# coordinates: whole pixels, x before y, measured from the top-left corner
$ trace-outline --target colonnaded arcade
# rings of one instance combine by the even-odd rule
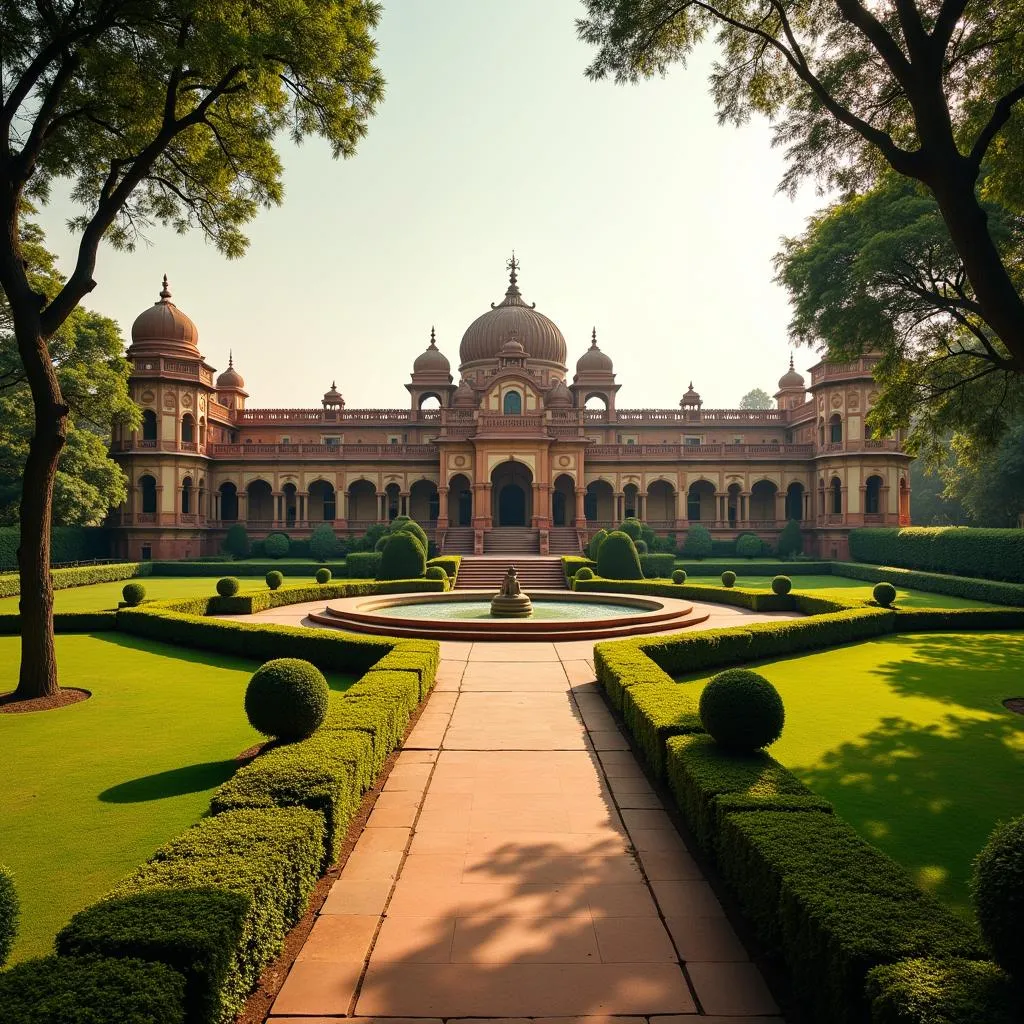
[[[279,530],[299,539],[326,521],[340,534],[361,534],[371,525],[406,513],[424,525],[443,552],[563,553],[579,551],[591,533],[633,515],[682,541],[691,523],[698,521],[722,540],[750,530],[772,543],[787,519],[799,519],[805,531],[805,550],[822,557],[847,557],[847,531],[863,524],[909,523],[908,459],[899,437],[872,437],[865,418],[876,396],[872,355],[844,363],[819,362],[810,369],[810,383],[790,365],[777,384],[776,408],[765,410],[706,409],[691,383],[676,409],[620,409],[613,363],[593,334],[569,381],[566,340],[556,325],[522,298],[513,257],[505,297],[469,325],[460,342],[458,384],[432,330],[428,347],[413,360],[407,408],[349,409],[334,383],[315,408],[248,408],[244,379],[231,359],[219,377],[200,352],[198,327],[172,301],[166,278],[157,302],[135,319],[129,351],[131,395],[144,411],[140,430],[116,434],[111,445],[130,482],[128,501],[112,515],[119,555],[129,558],[185,558],[218,553],[227,528],[243,521],[254,538]]]

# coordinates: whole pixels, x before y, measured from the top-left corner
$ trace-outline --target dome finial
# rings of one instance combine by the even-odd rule
[[[233,349],[229,349],[229,369],[233,367]]]
[[[171,293],[169,289],[169,284],[167,275],[164,273],[162,281],[162,288],[159,294],[161,301],[166,303],[171,297]]]
[[[432,324],[430,336],[430,341],[429,348],[436,349],[436,343],[435,328]]]
[[[789,369],[791,372],[794,371],[794,358],[791,350],[789,364]]]
[[[597,348],[596,335],[596,325],[592,329],[592,333],[591,348]]]
[[[513,249],[511,259],[506,263],[507,268],[510,272],[510,286],[516,286],[517,282],[517,271],[519,268],[519,263],[516,258],[515,254]]]

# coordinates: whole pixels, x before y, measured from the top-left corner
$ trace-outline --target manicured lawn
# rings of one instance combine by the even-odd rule
[[[0,715],[0,748],[3,758],[3,780],[0,786],[0,861],[11,867],[22,906],[22,920],[13,960],[48,952],[56,932],[74,912],[101,897],[119,879],[206,812],[211,792],[238,768],[235,756],[259,740],[243,713],[243,694],[256,662],[196,652],[116,633],[56,637],[62,684],[91,690],[91,699],[56,711]],[[15,688],[18,668],[18,637],[0,637],[0,694]],[[333,689],[341,691],[354,680],[338,675],[329,678]]]
[[[1024,695],[1024,632],[996,634],[926,634],[893,636],[818,653],[755,665],[779,689],[787,710],[783,736],[769,751],[819,794],[834,802],[838,812],[866,837],[910,869],[917,881],[960,912],[969,913],[968,881],[972,861],[997,821],[1022,814],[1024,786],[1024,717],[1002,707],[1004,698]]]
[[[872,598],[873,584],[858,580],[835,576],[791,576],[794,592],[811,592],[827,597],[829,592],[835,592],[839,598],[868,600]],[[944,608],[999,607],[989,603],[959,597],[902,588],[897,586],[897,607],[914,608]],[[750,589],[771,590],[771,577],[759,576],[743,576],[738,568],[736,586]],[[688,576],[686,583],[721,586],[721,576],[706,577]]]
[[[123,587],[129,582],[139,582],[146,588],[146,599],[164,600],[216,594],[217,577],[145,577],[135,580],[128,580],[55,590],[55,612],[79,612],[115,609],[122,598]],[[240,577],[240,593],[266,589],[265,580],[261,577]],[[0,613],[17,613],[19,597],[0,598]]]

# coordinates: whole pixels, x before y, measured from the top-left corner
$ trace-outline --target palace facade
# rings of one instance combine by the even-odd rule
[[[232,360],[219,376],[200,352],[198,328],[172,301],[166,278],[158,300],[135,320],[129,350],[131,395],[143,411],[142,427],[113,437],[112,452],[130,480],[128,501],[111,515],[119,555],[132,559],[193,557],[218,553],[228,527],[242,521],[254,539],[279,530],[299,539],[326,521],[340,534],[361,534],[371,525],[406,513],[421,522],[444,552],[578,553],[592,532],[634,515],[682,541],[691,523],[700,521],[718,540],[753,531],[772,544],[788,518],[802,522],[806,550],[821,557],[848,557],[847,531],[862,524],[907,524],[910,520],[909,458],[897,437],[872,437],[864,419],[877,394],[872,372],[876,357],[812,366],[809,383],[790,365],[777,384],[776,409],[706,409],[691,382],[676,409],[621,409],[612,359],[598,346],[596,332],[568,378],[566,341],[557,326],[522,298],[513,257],[505,298],[471,323],[460,342],[457,384],[431,329],[430,344],[413,362],[406,409],[349,409],[334,383],[314,408],[249,408],[245,381]]]

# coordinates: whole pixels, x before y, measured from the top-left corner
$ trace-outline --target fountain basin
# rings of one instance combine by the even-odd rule
[[[707,620],[709,612],[696,613],[691,604],[680,600],[597,593],[578,594],[570,591],[532,591],[533,613],[529,618],[492,618],[490,612],[493,591],[468,590],[434,594],[405,594],[350,598],[332,602],[322,613],[310,613],[307,618],[318,625],[391,636],[483,641],[582,640],[610,638],[682,628]]]

